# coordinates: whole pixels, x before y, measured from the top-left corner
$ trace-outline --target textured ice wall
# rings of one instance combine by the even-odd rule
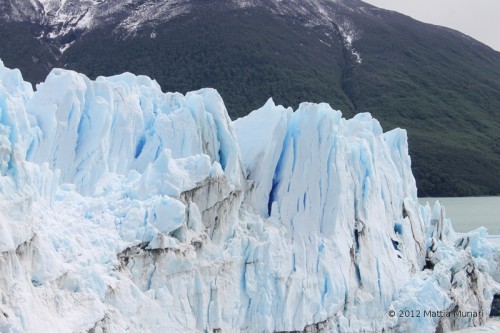
[[[74,183],[77,191],[87,195],[95,194],[100,181],[110,173],[126,175],[133,170],[140,174],[155,171],[150,169],[155,162],[161,161],[171,168],[171,172],[161,171],[168,178],[161,186],[164,193],[177,197],[181,191],[191,188],[210,174],[213,161],[221,164],[226,174],[237,186],[239,168],[237,147],[230,132],[228,115],[222,112],[224,105],[219,95],[214,90],[202,90],[184,95],[177,93],[162,93],[157,83],[144,76],[138,77],[128,73],[109,78],[99,77],[95,82],[74,72],[56,69],[51,72],[44,83],[40,84],[36,93],[26,106],[27,113],[34,119],[31,124],[37,131],[27,152],[27,160],[40,164],[47,162],[51,168],[60,170],[61,183]]]
[[[18,72],[0,66],[1,213],[0,232],[0,332],[140,331],[159,332],[263,332],[286,331],[359,332],[381,330],[434,332],[437,326],[447,329],[480,324],[485,318],[390,318],[389,311],[424,309],[439,311],[482,309],[488,314],[492,295],[500,290],[492,276],[498,276],[498,249],[486,241],[484,229],[465,235],[455,233],[440,206],[419,208],[407,148],[406,132],[398,129],[383,134],[380,124],[366,113],[347,120],[325,104],[302,104],[295,113],[268,101],[264,107],[235,122],[230,122],[222,100],[215,90],[206,89],[184,95],[162,92],[153,80],[128,74],[93,81],[72,71],[54,70],[34,93]]]
[[[338,324],[378,331],[387,326],[387,309],[392,301],[414,272],[421,270],[425,263],[425,244],[423,224],[418,213],[415,184],[411,173],[405,131],[397,129],[384,135],[380,124],[368,114],[360,114],[350,120],[342,119],[340,111],[335,111],[325,104],[302,104],[295,113],[276,106],[270,101],[261,109],[235,122],[244,162],[247,167],[248,177],[256,183],[248,198],[261,215],[285,227],[285,237],[291,245],[292,266],[287,269],[283,283],[276,282],[268,272],[273,270],[272,264],[258,272],[262,287],[252,291],[251,298],[263,298],[262,293],[267,294],[266,309],[280,308],[276,313],[277,317],[283,316],[282,323],[276,330],[293,330],[311,323],[330,320],[339,313]],[[257,311],[264,306],[261,301],[254,308],[255,322],[263,322],[261,316],[268,311]]]
[[[58,331],[62,332],[88,330],[102,322],[110,330],[122,331],[131,324],[135,331],[142,327],[155,331],[183,331],[188,323],[172,321],[170,317],[186,312],[166,302],[151,301],[146,293],[153,278],[147,278],[146,288],[142,283],[143,276],[155,271],[148,267],[138,273],[132,269],[135,260],[131,251],[148,249],[148,254],[178,253],[181,264],[170,263],[177,271],[197,269],[203,265],[192,261],[205,239],[225,241],[237,222],[237,214],[244,187],[243,171],[240,166],[238,147],[222,99],[214,90],[202,90],[185,95],[163,93],[153,80],[128,74],[91,81],[82,75],[70,71],[54,70],[34,94],[29,84],[23,82],[19,71],[6,69],[2,64],[0,68],[1,78],[2,144],[2,212],[0,245],[2,252],[2,276],[0,283],[3,316],[0,320],[0,332]],[[164,315],[163,305],[172,308],[172,316]],[[165,288],[180,283],[173,278]],[[197,290],[190,283],[188,292]],[[210,264],[211,256],[202,263]],[[160,322],[156,327],[151,321]]]
[[[32,236],[30,215],[31,199],[32,193],[27,189],[23,189],[20,183],[24,175],[23,162],[24,158],[20,152],[25,141],[22,137],[22,133],[27,132],[29,128],[24,109],[24,104],[33,94],[31,86],[23,81],[20,72],[16,70],[8,70],[3,68],[3,64],[0,63],[0,189],[0,221],[0,251],[2,252],[14,250],[20,244],[29,240]]]

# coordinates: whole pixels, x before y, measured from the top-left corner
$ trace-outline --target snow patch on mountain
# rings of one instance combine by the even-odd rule
[[[210,331],[259,332],[284,331],[353,332],[395,330],[430,332],[484,324],[494,294],[499,292],[499,246],[488,242],[484,228],[465,234],[455,233],[439,202],[434,208],[418,206],[405,130],[397,129],[384,133],[379,123],[368,114],[360,114],[349,120],[326,104],[302,103],[295,113],[269,100],[262,108],[232,123],[217,91],[207,88],[185,94],[163,93],[155,80],[127,73],[93,81],[75,72],[55,69],[35,91],[23,81],[19,71],[7,69],[0,63],[0,266],[0,332],[87,331],[140,331],[197,332]],[[390,311],[484,311],[478,318],[440,317],[410,318],[390,315]]]
[[[351,53],[355,57],[355,61],[359,64],[363,63],[360,53],[352,46],[354,41],[359,38],[360,32],[355,29],[352,24],[349,20],[345,19],[338,26],[339,31],[342,37],[343,42],[345,46]]]
[[[133,12],[121,23],[117,27],[133,34],[139,28],[150,22],[165,22],[190,11],[192,5],[188,1],[170,0],[168,1],[163,1],[159,2],[153,1],[145,2],[135,8]]]
[[[243,9],[259,7],[271,12],[278,16],[285,16],[291,18],[298,18],[306,27],[316,27],[321,26],[333,29],[332,23],[344,20],[342,15],[338,16],[336,12],[357,10],[358,3],[346,5],[343,1],[319,0],[297,1],[267,0],[252,1],[240,0],[234,0],[223,3],[198,3],[191,0],[146,1],[90,0],[23,0],[19,1],[8,1],[4,17],[9,21],[28,21],[41,25],[40,38],[44,37],[56,42],[55,45],[62,54],[71,46],[71,41],[90,30],[105,26],[124,37],[136,34],[139,29],[146,27],[150,28],[191,12],[199,6],[220,7],[221,10],[234,9]],[[355,29],[351,26],[350,28],[344,27],[343,34],[348,45],[351,45],[350,39],[360,37],[355,34]]]

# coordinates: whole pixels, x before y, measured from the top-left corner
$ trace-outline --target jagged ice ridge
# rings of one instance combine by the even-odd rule
[[[22,78],[20,72],[0,65],[0,332],[271,332],[280,331],[355,332],[404,331],[434,332],[438,326],[446,330],[482,324],[489,312],[493,295],[499,291],[499,247],[487,241],[485,228],[465,234],[455,233],[439,202],[432,208],[419,206],[408,154],[406,132],[398,128],[384,134],[379,123],[368,114],[359,114],[348,121],[326,104],[302,103],[296,112],[268,101],[261,109],[233,122],[229,119],[223,101],[214,89],[204,89],[186,94],[164,93],[153,79],[128,73],[92,81],[80,74],[56,68],[35,91]],[[390,317],[389,310],[483,311],[483,317]]]

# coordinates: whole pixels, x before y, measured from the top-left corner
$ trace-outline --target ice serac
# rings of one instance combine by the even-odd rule
[[[256,178],[257,185],[250,194],[257,207],[267,206],[270,219],[284,228],[286,238],[291,247],[292,265],[289,269],[289,279],[280,286],[285,292],[279,313],[284,316],[275,330],[292,331],[315,322],[330,322],[331,327],[342,327],[349,321],[350,329],[379,331],[387,327],[387,310],[394,298],[414,273],[423,269],[426,254],[423,225],[419,215],[407,151],[406,132],[397,129],[384,135],[379,123],[368,114],[360,114],[351,120],[342,119],[340,111],[335,111],[325,104],[301,104],[298,110],[269,130],[267,134],[284,133],[272,141],[260,134],[261,128],[272,127],[272,119],[285,114],[283,109],[267,110],[269,102],[264,108],[235,123],[239,134],[255,133],[259,140],[243,158],[250,179]],[[279,294],[274,286],[279,283],[268,278],[268,285],[261,290],[255,290],[254,298],[264,291],[274,303]],[[279,158],[269,158],[270,163],[262,163],[266,157],[275,155],[274,151],[281,151]],[[261,193],[259,186],[267,183],[268,192]],[[273,270],[271,265],[259,273],[266,275]],[[274,172],[263,172],[263,165],[270,166]],[[406,211],[416,212],[409,215]]]
[[[29,130],[28,122],[24,108],[24,104],[33,94],[31,86],[23,81],[19,71],[6,69],[0,61],[0,189],[0,221],[0,252],[12,251],[22,244],[28,242],[33,236],[32,229],[32,220],[30,216],[33,193],[28,189],[23,188],[22,180],[25,173],[23,166],[24,158],[20,152],[25,141],[21,135]]]
[[[281,106],[277,107],[270,98],[262,108],[251,113],[246,117],[238,119],[234,122],[234,126],[238,134],[237,138],[241,151],[246,172],[246,177],[251,183],[252,190],[247,193],[246,199],[249,203],[249,207],[254,208],[258,214],[267,217],[269,212],[268,202],[272,191],[274,174],[282,152],[284,139],[287,132],[292,113],[291,108],[287,109]]]
[[[75,72],[57,69],[34,92],[17,71],[0,66],[0,268],[0,332],[90,331],[211,332],[324,332],[411,331],[432,332],[482,324],[487,316],[493,295],[499,292],[499,249],[485,239],[486,231],[482,229],[466,234],[455,233],[441,205],[420,207],[417,203],[415,182],[411,171],[405,130],[397,129],[384,133],[379,123],[366,113],[347,120],[328,105],[304,103],[294,112],[270,101],[246,117],[231,123],[221,97],[211,88],[185,94],[163,93],[155,81],[128,73],[93,81]],[[481,317],[423,317],[423,311],[463,312],[482,309]],[[390,311],[422,310],[422,317],[390,317]]]
[[[231,135],[225,115],[221,114],[222,100],[214,91],[204,90],[184,96],[177,93],[163,94],[157,83],[144,76],[137,77],[128,73],[110,78],[100,77],[94,82],[83,76],[74,72],[56,69],[51,72],[46,81],[39,86],[36,94],[27,104],[27,113],[34,119],[32,125],[37,131],[27,153],[27,159],[38,164],[48,163],[51,168],[60,170],[61,183],[74,183],[77,191],[91,196],[102,190],[102,183],[108,174],[127,175],[131,170],[140,174],[154,173],[155,163],[165,164],[157,167],[169,167],[171,172],[163,172],[167,178],[160,189],[171,196],[178,196],[180,192],[191,188],[210,174],[213,161],[221,165],[230,179],[238,185],[238,156],[237,145],[229,139]]]

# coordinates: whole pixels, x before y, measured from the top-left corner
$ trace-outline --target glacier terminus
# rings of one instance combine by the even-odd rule
[[[399,128],[384,133],[378,121],[365,113],[348,120],[327,104],[302,103],[297,110],[275,105],[271,98],[264,106],[245,117],[231,122],[220,94],[210,88],[187,93],[164,93],[153,79],[128,73],[92,80],[73,71],[54,69],[35,91],[19,72],[0,65],[0,332],[436,332],[443,332],[486,323],[494,295],[500,292],[500,248],[487,240],[484,227],[464,234],[455,232],[441,204],[419,206],[405,131]]]

